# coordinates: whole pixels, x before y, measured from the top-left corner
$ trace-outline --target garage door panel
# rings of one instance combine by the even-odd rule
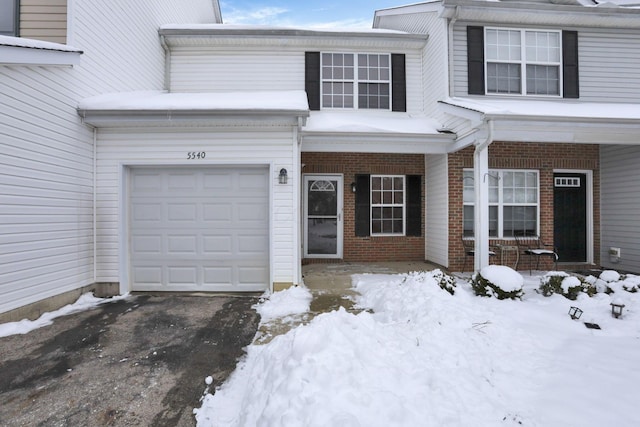
[[[162,218],[162,203],[139,203],[134,206],[132,214],[134,220],[139,221],[160,221]]]
[[[267,289],[269,281],[269,223],[268,168],[214,167],[188,168],[136,168],[132,169],[131,196],[132,222],[130,226],[131,240],[131,267],[134,290],[190,291],[259,291]]]
[[[147,266],[138,266],[133,269],[133,279],[135,283],[140,284],[158,284],[162,282],[162,267],[158,266],[151,267]]]
[[[228,202],[224,202],[220,201],[215,204],[204,204],[203,209],[203,220],[209,222],[222,223],[227,224],[231,224],[233,216],[233,205]]]
[[[167,237],[167,255],[185,254],[197,256],[198,252],[198,237],[195,235],[171,235]]]
[[[198,283],[198,268],[194,266],[190,267],[176,266],[167,266],[167,281],[168,286],[186,286],[184,285],[191,286]]]
[[[233,245],[232,244],[232,237],[228,235],[206,235],[202,237],[203,243],[203,255],[213,255],[228,254],[232,252]]]
[[[195,221],[197,218],[197,214],[198,208],[197,203],[167,203],[167,215],[166,217],[168,221]]]
[[[144,254],[149,254],[160,255],[162,248],[162,240],[161,236],[155,235],[137,235],[132,238],[132,250],[136,253],[141,255]]]

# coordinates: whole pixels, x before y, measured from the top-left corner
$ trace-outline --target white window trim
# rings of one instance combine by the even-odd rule
[[[562,34],[562,30],[539,28],[509,27],[484,27],[484,75],[485,95],[490,96],[513,97],[524,97],[563,98],[563,57]],[[521,57],[520,61],[515,61],[495,60],[489,61],[487,58],[487,30],[496,30],[519,31],[521,40],[520,48],[521,50]],[[541,32],[559,33],[559,39],[560,57],[558,63],[552,62],[538,62],[526,60],[526,31]],[[487,63],[493,63],[516,64],[520,64],[521,70],[521,93],[496,93],[488,91]],[[526,85],[526,65],[558,65],[559,69],[559,92],[557,95],[533,94],[527,94]]]
[[[370,179],[370,191],[369,216],[370,236],[381,237],[401,237],[406,236],[407,214],[407,210],[406,206],[407,200],[407,193],[406,188],[407,180],[406,175],[371,174]],[[386,178],[384,177],[395,178],[402,178],[403,186],[402,190],[403,194],[403,201],[402,205],[398,204],[386,204],[382,203],[373,205],[373,187],[372,182],[374,178]],[[401,206],[403,210],[403,228],[402,233],[373,233],[373,208],[386,207],[399,207]]]
[[[536,223],[536,235],[540,235],[540,215],[541,211],[540,200],[540,171],[533,169],[490,169],[489,173],[493,175],[498,174],[498,202],[491,202],[487,205],[498,207],[498,236],[488,236],[492,239],[511,240],[515,240],[516,237],[504,236],[504,227],[503,208],[506,206],[537,206]],[[536,174],[537,178],[537,186],[536,203],[504,203],[503,198],[503,174],[506,172],[513,172],[524,173],[531,172]],[[463,200],[463,206],[474,206],[475,210],[475,201],[472,203]],[[465,172],[473,172],[473,169],[467,168],[463,169],[463,177]],[[463,228],[464,226],[464,213],[463,215]],[[463,191],[465,185],[463,180]]]
[[[322,51],[320,55],[320,106],[321,110],[343,110],[350,111],[354,110],[377,111],[392,111],[392,104],[393,96],[392,92],[393,84],[391,53],[363,52]],[[332,79],[324,79],[322,75],[323,65],[323,54],[333,54],[352,55],[354,62],[354,76],[353,80],[341,79],[336,80]],[[389,61],[389,77],[388,81],[382,80],[366,80],[360,81],[358,74],[358,54],[370,55],[387,56]],[[359,90],[358,83],[375,83],[388,84],[389,88],[389,107],[385,109],[381,108],[376,109],[364,108],[359,108]],[[353,107],[324,107],[323,98],[324,95],[323,88],[323,82],[353,82]]]

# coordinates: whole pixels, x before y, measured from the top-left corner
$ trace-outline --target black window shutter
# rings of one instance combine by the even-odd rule
[[[422,236],[422,187],[421,189],[422,177],[419,175],[407,175],[406,180],[407,201],[406,208],[407,210],[406,215],[406,236]]]
[[[467,26],[467,51],[468,73],[468,94],[479,95],[485,95],[484,58],[484,28],[481,26]]]
[[[563,98],[579,98],[579,81],[578,58],[578,33],[575,31],[563,31],[562,36],[563,64]]]
[[[365,237],[370,235],[370,175],[363,174],[355,176],[356,182],[355,209],[355,235],[358,237]]]
[[[392,111],[402,112],[406,112],[406,66],[405,64],[406,60],[404,54],[391,54],[392,78]]]
[[[307,94],[308,102],[310,110],[320,110],[320,52],[305,52],[305,89]]]

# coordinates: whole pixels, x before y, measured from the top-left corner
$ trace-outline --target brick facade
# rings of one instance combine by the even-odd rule
[[[344,178],[344,210],[343,214],[344,226],[344,239],[343,258],[339,260],[327,260],[305,259],[304,263],[315,262],[338,262],[342,261],[355,262],[400,261],[423,261],[425,257],[424,224],[424,184],[425,161],[423,155],[407,154],[349,153],[330,153],[304,152],[301,159],[304,174],[342,174]],[[423,220],[421,237],[394,236],[385,236],[355,237],[355,195],[351,190],[351,185],[357,174],[422,175],[422,191],[423,199],[421,216]]]
[[[539,170],[540,188],[540,230],[542,240],[550,243],[554,241],[553,206],[553,193],[554,187],[553,178],[554,170],[563,169],[584,170],[593,171],[593,223],[595,264],[599,264],[600,231],[599,226],[600,222],[599,145],[558,144],[540,143],[517,143],[495,142],[489,148],[489,169],[532,169]],[[463,214],[463,187],[462,176],[464,168],[473,168],[473,146],[455,153],[450,154],[448,158],[449,176],[449,258],[450,262],[449,269],[453,271],[461,271],[465,257],[461,241]],[[505,264],[514,262],[513,254],[505,253]],[[494,245],[498,243],[513,244],[513,242],[491,239],[490,244]],[[549,259],[544,266],[541,259],[541,268],[550,269],[552,265]],[[527,260],[521,260],[519,268],[527,268]],[[491,262],[499,262],[500,254],[492,258]]]

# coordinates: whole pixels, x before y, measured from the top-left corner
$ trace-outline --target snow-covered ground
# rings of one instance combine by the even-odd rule
[[[620,282],[609,283],[615,294],[580,295],[576,302],[559,295],[545,297],[535,292],[540,283],[540,276],[525,276],[523,300],[501,300],[474,296],[469,285],[459,279],[454,296],[439,288],[431,273],[414,273],[406,275],[353,275],[353,285],[359,293],[358,305],[371,310],[355,314],[341,310],[323,314],[264,345],[251,345],[232,377],[213,394],[206,394],[201,408],[194,410],[199,426],[368,426],[527,426],[598,427],[606,425],[640,426],[638,403],[640,341],[640,293],[625,292]],[[261,308],[269,320],[292,313],[291,302],[295,300],[295,310],[307,311],[310,298],[300,287],[274,294]],[[610,303],[614,300],[626,304],[621,319],[612,318]],[[572,320],[567,313],[573,305],[585,312],[579,320]],[[588,329],[583,322],[597,323],[602,329]]]

